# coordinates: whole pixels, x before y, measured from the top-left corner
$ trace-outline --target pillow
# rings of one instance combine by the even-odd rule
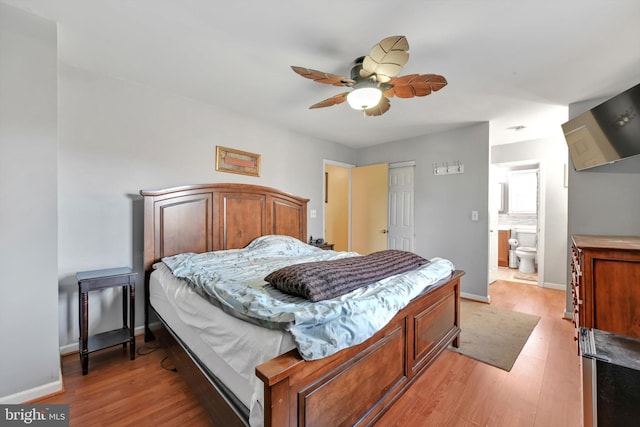
[[[259,251],[262,253],[267,253],[273,255],[298,256],[306,255],[316,253],[321,249],[308,245],[296,238],[284,235],[267,235],[256,238],[248,245],[244,248],[253,251]]]
[[[305,298],[315,302],[333,298],[394,275],[406,272],[427,264],[428,260],[410,252],[398,250],[386,250],[363,256],[358,256],[326,261],[309,262],[288,266],[275,271],[266,276],[265,280],[280,291]]]
[[[289,245],[293,244],[302,243],[300,240],[290,236],[284,235],[265,235],[255,239],[246,246],[247,249],[257,249],[279,245]]]

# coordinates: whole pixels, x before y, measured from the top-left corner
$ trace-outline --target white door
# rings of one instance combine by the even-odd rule
[[[394,165],[390,165],[389,173],[388,218],[388,240],[387,247],[390,249],[397,249],[409,251],[414,251],[415,245],[414,216],[414,166],[410,166],[394,167]]]
[[[497,280],[498,276],[498,218],[500,202],[502,197],[500,184],[497,179],[498,175],[498,167],[494,165],[490,164],[489,177],[489,212],[488,216],[489,224],[489,254],[488,277],[488,285]]]

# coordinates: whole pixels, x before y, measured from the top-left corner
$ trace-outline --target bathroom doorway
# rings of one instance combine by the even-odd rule
[[[489,280],[506,280],[541,286],[543,286],[544,234],[544,219],[545,215],[543,178],[544,170],[542,161],[530,161],[493,164],[490,170],[492,187],[490,204],[493,218],[491,225],[490,252]],[[497,259],[498,265],[494,265]]]

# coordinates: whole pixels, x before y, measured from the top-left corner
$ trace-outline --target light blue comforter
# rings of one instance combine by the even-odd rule
[[[235,313],[242,318],[250,318],[267,327],[281,327],[291,333],[303,358],[309,361],[329,356],[344,348],[363,342],[385,326],[397,312],[424,290],[440,280],[449,276],[454,269],[451,261],[434,257],[430,263],[415,270],[388,278],[333,299],[315,302],[282,293],[266,283],[264,279],[269,273],[285,266],[298,263],[335,259],[360,255],[354,252],[327,251],[311,246],[291,237],[271,235],[258,238],[245,248],[196,254],[186,253],[164,258],[163,262],[170,268],[175,276],[185,279],[201,293],[216,301],[228,312]]]

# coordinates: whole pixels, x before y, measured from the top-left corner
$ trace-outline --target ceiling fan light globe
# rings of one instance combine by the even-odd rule
[[[359,88],[352,91],[347,95],[347,101],[352,108],[358,110],[363,110],[371,108],[376,106],[380,101],[382,97],[382,93],[379,89],[371,87],[365,87],[363,88]]]

